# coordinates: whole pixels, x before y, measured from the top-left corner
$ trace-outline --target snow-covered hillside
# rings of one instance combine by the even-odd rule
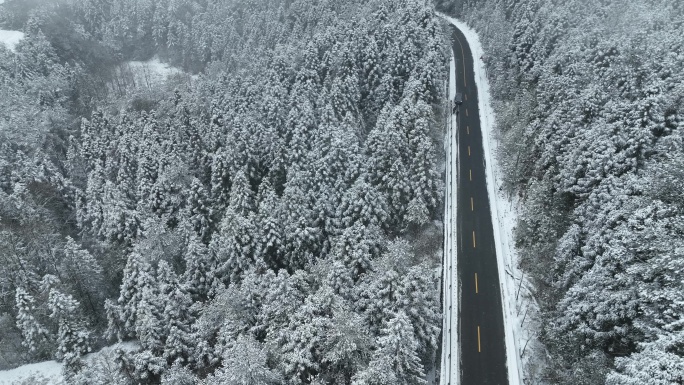
[[[446,58],[440,24],[427,0],[321,0],[266,1],[84,0],[59,2],[7,0],[7,30],[25,26],[27,35],[16,55],[2,49],[16,64],[0,59],[0,297],[0,366],[9,367],[53,357],[68,363],[91,348],[102,336],[139,339],[141,351],[123,353],[116,365],[78,366],[79,385],[127,385],[168,381],[181,375],[192,380],[209,377],[209,383],[240,382],[255,375],[265,383],[331,383],[372,382],[382,373],[389,383],[419,383],[435,370],[434,357],[441,324],[438,284],[433,273],[439,262],[434,252],[441,244],[441,231],[429,231],[441,217],[443,183],[437,164],[441,112],[432,107],[442,100]],[[157,56],[162,60],[129,62]]]

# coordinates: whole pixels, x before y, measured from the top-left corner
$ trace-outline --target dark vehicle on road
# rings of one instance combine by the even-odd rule
[[[462,94],[457,92],[455,95],[453,103],[453,109],[452,113],[458,113],[458,105],[459,107],[462,103]]]

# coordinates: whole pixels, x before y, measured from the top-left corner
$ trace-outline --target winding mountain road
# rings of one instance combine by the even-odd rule
[[[462,95],[462,104],[458,106],[447,133],[447,216],[445,222],[444,310],[446,315],[444,325],[441,385],[501,385],[508,384],[504,322],[494,237],[485,174],[485,163],[478,105],[478,91],[474,80],[473,57],[464,35],[454,26],[452,34],[455,73],[451,75],[451,82],[455,81],[456,91]]]

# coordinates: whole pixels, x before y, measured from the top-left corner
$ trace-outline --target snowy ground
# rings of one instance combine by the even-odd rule
[[[171,78],[177,76],[189,76],[181,70],[161,61],[156,57],[146,61],[131,61],[121,64],[115,69],[113,78],[108,85],[109,91],[116,95],[124,96],[142,92],[149,92],[157,89]]]
[[[173,67],[166,63],[161,62],[157,56],[147,61],[130,61],[125,64],[133,71],[142,75],[138,81],[152,83],[165,81],[170,76],[183,73],[180,69]]]
[[[0,385],[10,385],[19,384],[23,382],[27,384],[42,384],[59,385],[63,384],[62,369],[62,364],[55,361],[47,361],[38,363],[25,365],[11,370],[4,371],[0,371]]]
[[[505,194],[501,188],[503,180],[496,155],[498,144],[495,128],[495,115],[490,103],[491,99],[488,77],[484,63],[476,59],[474,67],[475,79],[478,88],[480,120],[483,133],[483,143],[486,161],[487,185],[491,208],[492,219],[502,296],[509,381],[511,385],[524,384],[524,377],[530,377],[537,366],[529,360],[533,350],[539,350],[539,344],[535,337],[538,327],[537,321],[538,308],[531,293],[531,286],[519,270],[517,251],[514,246],[513,230],[517,222],[517,210],[516,201]],[[466,38],[475,58],[483,56],[484,52],[476,32],[461,21],[439,14],[462,31]]]
[[[46,361],[38,363],[24,365],[14,369],[4,371],[0,371],[0,385],[65,385],[62,373],[62,364],[55,361]],[[126,350],[134,350],[138,348],[137,343],[129,342],[115,344],[104,348],[97,352],[86,355],[84,359],[87,363],[91,363],[103,354],[108,353],[120,348]]]
[[[0,30],[0,44],[4,44],[9,50],[14,51],[16,45],[24,38],[25,34],[19,31],[5,30]],[[3,2],[0,0],[0,4]]]

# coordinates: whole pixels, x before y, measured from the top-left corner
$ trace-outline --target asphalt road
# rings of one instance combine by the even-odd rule
[[[457,190],[457,215],[456,222],[458,259],[457,263],[460,292],[459,327],[461,385],[499,385],[508,384],[502,304],[489,202],[485,176],[485,163],[479,117],[477,88],[474,79],[472,54],[464,36],[457,28],[453,27],[453,51],[455,56],[457,92],[463,94],[463,101],[458,110],[457,140],[459,151]]]

